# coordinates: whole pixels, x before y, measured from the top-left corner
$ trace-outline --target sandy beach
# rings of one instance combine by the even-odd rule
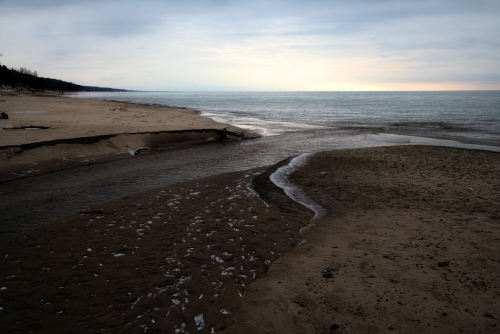
[[[121,158],[136,154],[145,149],[166,149],[238,138],[252,136],[238,128],[216,122],[208,118],[200,116],[198,111],[182,108],[136,104],[130,103],[88,99],[66,98],[61,96],[41,95],[36,96],[4,92],[0,93],[0,112],[6,112],[8,119],[0,119],[0,182],[13,179],[105,160]]]
[[[0,334],[387,334],[500,334],[500,0],[470,1],[236,1],[0,1]]]
[[[307,236],[309,242],[274,262],[265,278],[250,286],[242,314],[232,332],[266,333],[494,333],[499,331],[500,293],[500,261],[498,254],[500,243],[500,157],[498,153],[446,148],[418,146],[362,149],[326,152],[314,155],[307,165],[292,175],[292,180],[303,188],[310,197],[327,209],[328,213]]]
[[[500,154],[490,152],[436,147],[407,146],[333,151],[315,154],[291,176],[291,181],[301,187],[310,198],[326,209],[326,214],[305,236],[307,242],[300,245],[299,229],[309,223],[313,212],[293,201],[268,179],[278,167],[288,164],[289,159],[277,165],[187,182],[126,197],[41,227],[19,236],[2,246],[0,306],[2,332],[79,333],[104,331],[134,333],[154,332],[309,333],[422,333],[492,333],[499,329],[499,310],[500,234],[499,225]]]

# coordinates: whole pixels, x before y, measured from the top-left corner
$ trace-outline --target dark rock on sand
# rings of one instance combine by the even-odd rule
[[[0,119],[8,119],[9,118],[7,113],[3,112],[0,114]]]
[[[340,327],[340,326],[334,323],[335,324],[332,324],[330,328],[331,332],[335,331],[341,328]]]
[[[323,277],[328,279],[333,277],[333,276],[330,270],[328,269],[324,269],[322,273],[322,275]]]

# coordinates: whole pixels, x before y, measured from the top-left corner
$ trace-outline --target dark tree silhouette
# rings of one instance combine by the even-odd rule
[[[8,68],[4,65],[0,65],[0,85],[16,88],[22,88],[34,91],[38,90],[65,91],[127,91],[122,89],[105,88],[101,87],[85,86],[74,84],[74,83],[50,78],[38,77],[37,71],[33,71],[22,67],[18,70]]]

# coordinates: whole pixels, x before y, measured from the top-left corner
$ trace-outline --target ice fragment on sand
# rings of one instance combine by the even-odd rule
[[[176,333],[178,333],[185,332],[186,324],[183,322],[180,327],[177,327],[176,325],[175,332]]]
[[[203,314],[199,314],[194,317],[195,324],[198,331],[202,330],[204,327],[204,319]]]
[[[225,315],[231,314],[229,313],[231,312],[226,309],[222,308],[218,311],[221,313]]]
[[[127,254],[121,253],[116,253],[115,255],[114,253],[114,257],[119,257],[124,256]]]
[[[91,252],[92,250],[92,248],[87,248],[87,252]]]
[[[134,307],[137,303],[138,302],[142,299],[142,295],[141,297],[138,297],[133,303],[132,301],[131,308],[132,310]]]
[[[209,257],[213,260],[214,260],[219,263],[223,263],[225,261],[217,256],[213,255],[212,255]]]
[[[175,285],[181,285],[185,282],[189,280],[191,280],[192,277],[189,275],[187,276],[182,276],[177,280],[177,284]]]
[[[6,286],[2,286],[1,288],[0,286],[0,291],[8,290],[7,289],[7,287]]]
[[[175,305],[179,305],[180,303],[181,302],[177,299],[172,299],[172,301]]]

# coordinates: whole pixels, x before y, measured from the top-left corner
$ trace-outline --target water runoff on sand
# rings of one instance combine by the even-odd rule
[[[314,201],[298,186],[289,180],[289,176],[298,168],[305,165],[310,155],[309,153],[303,153],[293,158],[288,164],[279,168],[273,173],[270,176],[270,180],[277,186],[283,189],[284,193],[293,200],[311,210],[314,214],[309,223],[298,231],[301,238],[301,243],[306,243],[305,234],[309,229],[315,225],[316,220],[322,217],[326,214],[326,209]]]

